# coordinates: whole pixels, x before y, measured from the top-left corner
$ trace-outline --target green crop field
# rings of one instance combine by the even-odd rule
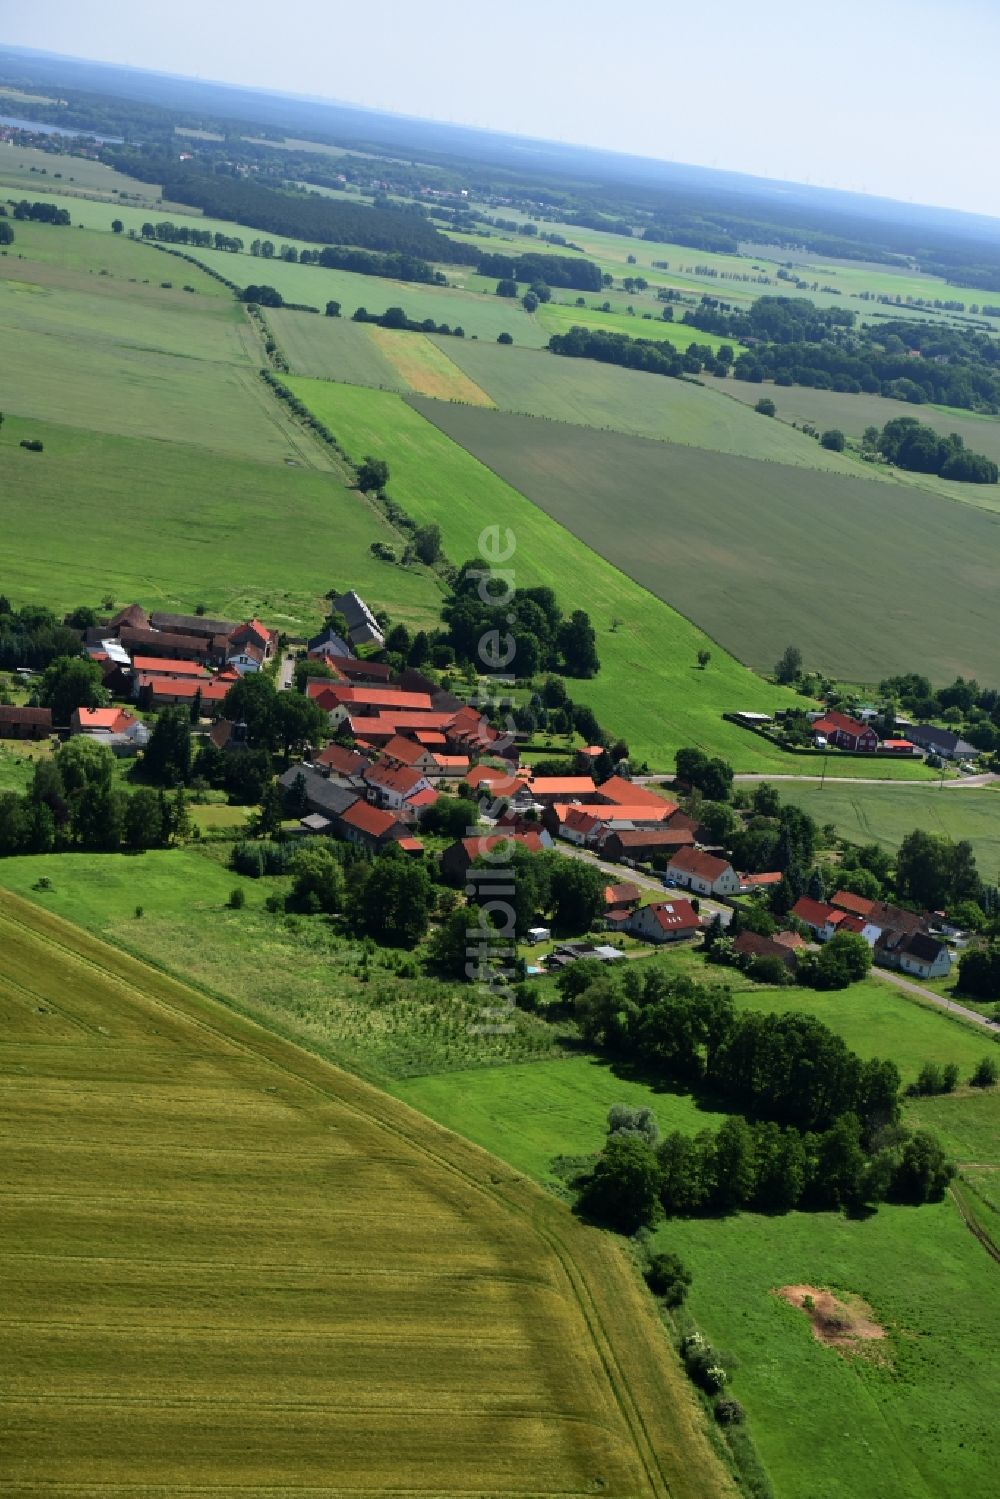
[[[333,474],[304,466],[325,461],[321,449],[294,433],[288,455],[297,465],[255,462],[187,444],[102,434],[9,416],[0,433],[0,488],[18,504],[6,506],[4,525],[4,588],[13,600],[45,602],[58,609],[99,602],[107,592],[120,602],[136,600],[150,607],[191,609],[200,602],[218,614],[239,619],[256,614],[298,632],[321,618],[323,596],[331,587],[356,586],[375,606],[388,608],[395,618],[426,626],[438,616],[441,595],[436,580],[418,564],[406,569],[372,559],[369,548],[374,538],[398,545],[398,537],[374,508]],[[42,454],[20,450],[19,440],[32,436],[45,441]],[[279,418],[262,400],[260,422]]]
[[[435,339],[502,410],[744,456],[856,475],[858,466],[852,459],[823,449],[817,442],[781,423],[765,419],[738,402],[729,402],[695,384],[587,360],[553,356],[544,351],[512,348],[478,342]],[[380,381],[359,378],[350,383],[376,384]]]
[[[536,315],[540,325],[550,334],[567,332],[573,325],[627,334],[633,338],[641,338],[670,344],[676,348],[685,349],[693,342],[706,345],[716,351],[727,340],[686,326],[680,323],[671,323],[655,317],[647,321],[639,315],[631,316],[624,312],[603,312],[589,307],[581,308],[552,301],[541,306]]]
[[[578,427],[413,398],[418,410],[576,536],[756,668],[769,668],[791,640],[801,648],[806,663],[850,680],[874,681],[918,663],[935,680],[952,680],[958,673],[989,679],[993,668],[992,636],[1000,625],[1000,602],[993,584],[1000,548],[993,516],[969,506],[956,507],[922,490],[781,465]],[[905,536],[905,581],[887,591],[885,579],[898,577],[901,538]],[[840,579],[854,604],[845,610],[841,589],[824,586],[823,579]]]
[[[331,319],[285,309],[267,311],[268,321],[293,373],[323,379],[409,393],[410,386],[371,336],[371,325],[358,324],[346,318]],[[447,339],[448,343],[465,341]],[[413,339],[420,335],[408,334]]]
[[[5,1225],[3,1266],[4,1464],[7,1485],[19,1494],[182,1485],[191,1492],[234,1484],[241,1493],[387,1491],[404,1472],[433,1494],[587,1492],[689,1496],[730,1491],[649,1302],[609,1238],[584,1229],[554,1200],[408,1109],[153,970],[7,895],[0,902]]]
[[[199,296],[207,296],[228,301],[232,293],[198,266],[167,257],[143,241],[94,229],[83,229],[29,222],[16,222],[14,244],[0,251],[0,267],[5,275],[14,279],[39,280],[38,265],[50,266],[49,284],[59,284],[62,273],[81,272],[100,279],[99,291],[109,279],[119,292],[122,280],[157,287],[165,280],[172,280],[177,287],[189,284]],[[64,284],[78,286],[79,282],[71,282],[67,274]],[[19,266],[25,260],[33,262],[31,268]]]
[[[26,417],[53,420],[84,429],[197,444],[237,456],[275,461],[298,458],[298,438],[263,387],[254,366],[260,360],[259,345],[243,311],[232,300],[207,299],[185,293],[179,284],[167,289],[67,271],[43,263],[0,261],[0,333],[5,345],[6,410]]]
[[[36,148],[16,146],[8,142],[0,142],[0,198],[6,198],[9,194],[34,199],[51,191],[66,194],[85,191],[111,200],[120,194],[132,195],[155,204],[162,198],[159,188],[123,174],[100,162],[68,153],[56,154]]]
[[[983,879],[994,881],[1000,868],[1000,795],[988,788],[959,788],[924,785],[891,786],[838,785],[828,782],[825,786],[783,783],[779,787],[781,798],[806,810],[821,825],[832,824],[837,835],[858,843],[876,842],[894,852],[907,834],[918,828],[956,840],[967,839],[972,843]]]
[[[944,436],[954,431],[962,436],[967,446],[1000,461],[1000,419],[926,404],[917,406],[875,395],[841,393],[801,386],[777,387],[766,381],[766,394],[775,400],[779,419],[785,422],[811,423],[821,429],[839,428],[850,438],[859,441],[867,425],[882,427],[889,421],[900,417],[915,419],[931,426]],[[753,405],[760,397],[763,387],[749,382],[706,376],[706,383],[717,388],[742,403]],[[947,485],[948,492],[977,501],[980,497],[975,492],[982,489],[988,493],[994,487],[952,483]]]

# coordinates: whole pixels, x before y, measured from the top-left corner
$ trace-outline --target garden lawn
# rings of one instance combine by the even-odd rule
[[[1000,562],[1000,537],[994,515],[967,505],[957,506],[920,488],[816,471],[526,417],[410,398],[418,410],[587,545],[685,615],[751,666],[769,670],[790,641],[800,647],[807,665],[850,680],[875,681],[892,672],[920,668],[936,681],[949,681],[959,674],[989,679],[995,665],[991,640],[1000,627],[1000,600],[993,582]],[[821,581],[848,578],[853,606],[845,611],[842,591]],[[902,536],[906,536],[904,581],[886,588],[886,580],[899,578]]]
[[[32,601],[67,610],[83,603],[98,604],[109,592],[119,604],[135,600],[149,607],[190,612],[199,604],[222,617],[247,618],[256,615],[299,634],[322,618],[324,594],[332,587],[357,587],[374,607],[389,609],[394,618],[425,628],[437,619],[441,597],[437,581],[420,565],[404,568],[373,559],[368,548],[375,539],[398,548],[399,539],[378,511],[334,475],[304,466],[325,461],[324,451],[296,430],[292,437],[296,466],[250,461],[185,444],[109,435],[8,416],[0,433],[0,488],[17,503],[7,505],[4,523],[4,587],[14,603]],[[42,454],[19,449],[22,437],[44,440]],[[260,417],[265,424],[279,405],[268,396]]]

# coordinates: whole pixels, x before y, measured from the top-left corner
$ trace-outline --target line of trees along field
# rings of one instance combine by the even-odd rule
[[[514,255],[493,252],[481,256],[477,265],[477,273],[485,277],[531,283],[539,282],[552,287],[598,292],[602,286],[602,273],[597,265],[585,259],[567,256],[548,255],[534,252]]]

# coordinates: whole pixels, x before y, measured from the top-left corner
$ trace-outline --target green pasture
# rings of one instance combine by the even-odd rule
[[[398,538],[375,508],[332,473],[306,466],[323,459],[321,451],[301,437],[294,464],[257,462],[181,443],[97,433],[9,416],[0,433],[0,486],[10,499],[4,519],[4,588],[13,600],[45,602],[58,609],[97,603],[109,592],[119,603],[137,600],[149,607],[190,610],[202,602],[209,612],[238,619],[256,614],[296,634],[316,624],[324,607],[321,597],[332,587],[357,587],[372,604],[413,625],[428,626],[436,619],[440,604],[439,585],[421,565],[406,568],[375,560],[368,551],[374,539],[398,546]],[[26,436],[44,440],[43,453],[24,452],[17,444]],[[262,403],[261,424],[274,420],[270,407]]]
[[[995,1266],[948,1201],[916,1208],[884,1206],[868,1221],[831,1214],[795,1214],[772,1218],[746,1214],[722,1220],[671,1220],[657,1231],[656,1245],[677,1252],[695,1273],[687,1308],[698,1327],[739,1361],[731,1391],[747,1408],[754,1443],[780,1499],[856,1499],[862,1494],[884,1499],[960,1499],[990,1490],[993,1443],[990,1410],[1000,1394],[1000,1373],[991,1352],[1000,1336]],[[889,1336],[872,1357],[846,1357],[816,1340],[804,1315],[773,1294],[786,1285],[808,1285],[863,1297]]]
[[[830,784],[824,785],[779,783],[780,798],[805,810],[821,825],[832,824],[838,836],[857,843],[875,842],[894,852],[907,834],[918,828],[956,840],[967,839],[972,843],[983,878],[994,882],[1000,869],[1000,795],[988,788],[959,788],[940,784],[876,786]]]
[[[591,1155],[600,1150],[606,1136],[607,1114],[612,1105],[619,1103],[654,1109],[663,1134],[676,1129],[690,1133],[719,1124],[721,1116],[701,1110],[689,1095],[661,1092],[644,1083],[617,1077],[605,1063],[590,1056],[567,1057],[472,1071],[414,1077],[391,1085],[393,1094],[443,1124],[475,1141],[540,1181],[553,1183],[552,1160],[559,1156]]]
[[[936,1133],[964,1170],[967,1164],[977,1164],[995,1169],[1000,1162],[1000,1088],[976,1089],[965,1086],[969,1074],[964,1074],[959,1088],[952,1094],[912,1100],[906,1108],[910,1121]],[[995,1046],[985,1036],[978,1056],[996,1056]],[[1000,1200],[995,1205],[1000,1208]]]
[[[994,586],[1000,544],[993,516],[970,506],[956,506],[918,488],[793,467],[491,411],[438,403],[434,408],[414,397],[413,404],[453,439],[592,548],[754,667],[769,670],[790,641],[801,647],[806,664],[849,680],[877,681],[889,672],[911,670],[915,662],[935,680],[950,681],[958,674],[990,678],[994,668],[993,636],[1000,627],[1000,602]],[[845,611],[841,589],[823,584],[842,579],[853,602]]]

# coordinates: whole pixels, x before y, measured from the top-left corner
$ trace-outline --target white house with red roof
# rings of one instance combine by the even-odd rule
[[[436,794],[426,776],[419,770],[399,765],[382,755],[374,764],[367,767],[363,774],[371,799],[376,805],[404,816],[416,817],[436,800]]]
[[[667,877],[698,894],[705,895],[734,895],[740,892],[740,877],[728,861],[692,847],[682,847],[672,854],[666,870]]]
[[[127,754],[136,752],[148,743],[151,733],[143,721],[125,709],[114,707],[101,708],[76,708],[71,717],[70,726],[72,735],[85,734],[108,743],[116,750]]]
[[[634,909],[627,923],[627,929],[631,934],[657,944],[693,938],[701,930],[701,921],[688,900],[679,899],[670,901],[659,901]]]

